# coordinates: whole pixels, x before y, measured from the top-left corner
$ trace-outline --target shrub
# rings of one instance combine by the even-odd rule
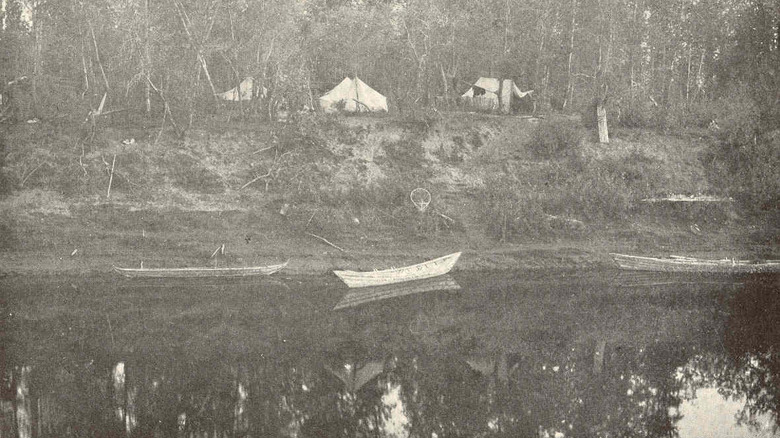
[[[717,102],[678,102],[665,106],[654,105],[649,99],[643,98],[622,102],[616,109],[608,108],[608,118],[610,122],[614,121],[617,126],[628,128],[639,128],[658,129],[665,132],[693,128],[706,128],[716,117]],[[595,126],[595,111],[590,117],[589,122]]]
[[[530,141],[527,146],[530,151],[536,158],[543,159],[549,159],[568,155],[574,152],[580,144],[584,135],[582,129],[571,122],[567,120],[550,120],[542,122],[534,131]]]
[[[651,102],[634,102],[620,109],[617,120],[617,125],[628,128],[649,128],[654,127],[654,118],[655,112]]]
[[[687,106],[684,118],[684,126],[691,128],[708,128],[713,121],[717,118],[717,108],[721,105],[717,102],[707,101],[695,101],[697,102],[692,102]]]
[[[572,228],[560,225],[595,223],[605,220],[622,221],[631,215],[633,207],[633,200],[660,186],[660,182],[651,170],[655,162],[643,155],[636,153],[623,158],[604,161],[590,161],[585,159],[552,161],[519,171],[508,169],[505,174],[487,177],[478,194],[478,200],[488,234],[496,239],[508,240],[520,235],[535,237],[563,232],[581,232],[585,225]]]
[[[225,188],[223,181],[217,174],[204,167],[199,160],[185,153],[180,153],[169,154],[165,160],[167,163],[168,175],[174,185],[190,192],[195,192],[215,194],[224,192]]]
[[[765,133],[761,131],[760,118],[760,109],[746,90],[738,89],[721,101],[719,115],[717,119],[720,127],[717,136],[717,141],[713,143],[705,157],[705,161],[715,180],[734,197],[741,201],[742,206],[749,211],[774,210],[778,209],[778,198],[780,191],[780,171],[777,170],[780,163],[780,129]]]
[[[583,126],[588,129],[593,129],[597,127],[596,100],[594,100],[589,104],[581,106],[579,109],[580,120]]]
[[[780,129],[765,135],[755,135],[752,141],[742,137],[745,133],[736,133],[724,134],[720,142],[715,143],[705,157],[705,161],[715,181],[729,192],[733,197],[737,199],[745,210],[755,212],[777,210],[780,206],[780,157],[776,151],[780,150]]]
[[[400,123],[405,129],[417,135],[421,140],[427,137],[442,120],[442,116],[437,110],[430,108],[413,106],[411,110],[407,111],[404,115]]]
[[[382,146],[390,165],[400,169],[408,170],[413,169],[419,169],[425,162],[425,152],[420,141],[413,137],[406,137],[394,142],[388,141],[383,141]]]
[[[589,166],[583,173],[574,173],[559,190],[559,209],[573,215],[592,220],[606,219],[613,220],[619,220],[624,219],[631,209],[632,192],[631,187],[633,181],[626,179],[626,174],[622,165],[610,163],[600,163]]]
[[[299,148],[315,154],[324,150],[327,143],[327,139],[331,137],[341,137],[345,128],[337,121],[336,116],[316,112],[302,113],[294,112],[286,123],[275,123],[272,136],[283,152]]]
[[[0,222],[0,250],[10,249],[14,247],[18,244],[18,240],[16,234],[15,227],[11,224],[7,223],[7,220],[3,220],[5,221]]]

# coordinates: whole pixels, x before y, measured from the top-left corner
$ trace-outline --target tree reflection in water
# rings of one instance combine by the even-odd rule
[[[569,297],[517,287],[504,295],[417,296],[354,309],[350,313],[314,312],[301,316],[295,329],[282,327],[290,321],[266,320],[275,330],[302,335],[293,342],[280,335],[249,346],[245,330],[237,337],[228,334],[221,342],[240,345],[227,355],[222,347],[191,349],[168,339],[154,321],[146,321],[143,345],[158,336],[162,347],[111,349],[95,342],[58,343],[49,324],[9,324],[11,337],[21,337],[21,329],[34,332],[32,338],[44,343],[48,354],[38,354],[16,342],[7,343],[9,363],[3,363],[2,437],[118,436],[195,437],[349,437],[556,436],[598,437],[619,436],[677,436],[681,404],[695,397],[696,389],[716,387],[724,395],[745,401],[738,420],[757,429],[760,416],[769,414],[776,431],[778,422],[780,367],[778,352],[780,305],[776,296],[776,277],[750,277],[738,292],[718,290],[692,298],[686,293],[644,289],[628,297],[640,313],[668,309],[666,322],[690,329],[690,337],[669,336],[671,332],[644,326],[639,328],[650,335],[639,342],[628,342],[632,328],[623,323],[611,332],[597,325],[618,321],[617,317],[594,323],[599,336],[563,331],[600,312],[611,315],[628,308],[618,290],[573,289]],[[546,327],[514,317],[536,312],[559,318]],[[519,339],[495,338],[511,319]],[[567,299],[594,309],[568,305],[564,313],[558,303]],[[310,328],[303,326],[305,318],[312,319]],[[439,314],[440,325],[429,318]]]

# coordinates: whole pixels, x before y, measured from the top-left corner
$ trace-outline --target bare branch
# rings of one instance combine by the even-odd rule
[[[267,173],[256,177],[239,188],[239,190],[241,190],[259,180],[265,178],[269,177],[271,175],[271,171],[270,169]]]

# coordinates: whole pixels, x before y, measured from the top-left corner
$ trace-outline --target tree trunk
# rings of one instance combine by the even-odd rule
[[[635,78],[635,48],[639,43],[637,38],[633,37],[631,40],[631,44],[629,48],[629,107],[632,107],[635,97],[635,87],[636,83]],[[637,32],[636,30],[638,25],[637,21],[638,1],[634,5],[631,23],[632,32]]]
[[[87,66],[86,57],[86,53],[83,41],[84,37],[82,33],[80,40],[81,46],[81,57],[82,63],[84,88],[81,94],[81,98],[83,99],[89,91],[90,87],[89,76],[89,71]]]
[[[545,31],[544,17],[539,17],[539,47],[536,58],[535,62],[534,77],[534,86],[539,87],[541,83],[541,74],[540,69],[541,65],[541,61],[543,57],[546,36]]]
[[[101,61],[94,31],[94,30],[90,23],[89,27],[95,52],[95,58],[98,65],[100,69],[106,91],[110,89],[106,74]]]
[[[509,51],[509,37],[510,15],[510,5],[509,0],[505,0],[505,19],[504,26],[505,24],[504,33],[504,44],[502,56],[506,56]]]
[[[212,92],[212,97],[216,105],[218,101],[217,93],[207,67],[207,64],[202,52],[202,44],[206,41],[201,42],[195,41],[195,40],[189,28],[188,19],[184,10],[184,6],[177,0],[174,1],[179,17],[189,42],[196,50],[198,61],[203,70],[205,76]],[[211,26],[214,22],[214,17],[212,17]],[[209,28],[209,34],[211,29]]]
[[[444,68],[442,63],[440,63],[440,71],[442,80],[443,90],[443,95],[446,103],[449,104],[449,90],[447,77],[445,73]]]
[[[576,15],[577,9],[577,0],[572,0],[571,3],[572,16],[571,21],[570,34],[569,49],[567,63],[567,85],[566,96],[562,107],[566,110],[567,105],[572,103],[574,92],[574,87],[572,65],[572,59],[574,50],[575,38]]]
[[[42,26],[37,2],[33,2],[31,9],[31,20],[33,31],[33,72],[31,80],[31,86],[33,113],[35,117],[39,117],[39,91],[41,71],[42,61],[42,36],[43,38]]]
[[[686,107],[689,103],[689,98],[691,71],[691,67],[692,49],[689,42],[687,62],[687,71],[686,78],[685,91]]]
[[[145,112],[148,117],[151,111],[151,106],[150,97],[151,93],[150,68],[151,63],[149,35],[149,0],[144,0],[144,29],[143,68],[143,74],[146,78],[144,89]]]
[[[208,69],[205,59],[200,51],[199,51],[197,55],[198,61],[199,61],[211,90],[213,99],[218,103],[218,99],[216,90],[210,75]]]
[[[702,67],[704,62],[705,54],[705,49],[702,49],[702,51],[695,80],[696,80],[696,92],[694,96],[694,100],[698,98],[702,90],[703,81],[702,72]]]

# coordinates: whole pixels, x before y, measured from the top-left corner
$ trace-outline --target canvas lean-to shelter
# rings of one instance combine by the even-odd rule
[[[265,87],[263,87],[256,92],[263,94],[261,95],[255,95],[254,84],[254,80],[252,77],[248,77],[243,79],[240,84],[232,89],[222,93],[217,93],[217,98],[224,100],[236,102],[241,101],[249,101],[256,97],[265,97],[267,91]]]
[[[509,113],[511,106],[511,100],[513,96],[519,99],[527,98],[534,90],[521,91],[511,79],[504,79],[480,77],[460,98],[467,105],[483,110],[495,111],[500,108],[502,112]]]
[[[349,112],[388,112],[387,98],[356,77],[354,79],[346,77],[343,81],[319,99],[320,106],[324,112],[330,113],[341,110]]]

